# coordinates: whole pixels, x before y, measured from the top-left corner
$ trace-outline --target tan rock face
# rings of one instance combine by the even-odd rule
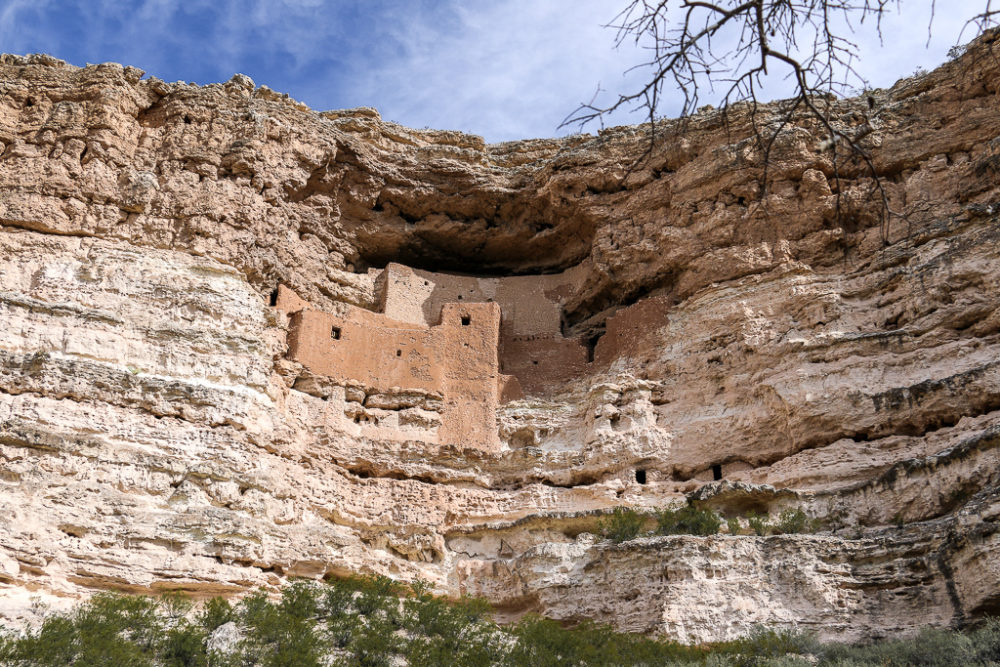
[[[460,133],[408,130],[365,110],[316,113],[243,77],[204,87],[168,84],[114,64],[75,68],[45,56],[0,57],[0,615],[15,623],[33,618],[40,602],[59,607],[100,589],[234,594],[287,579],[371,572],[431,581],[442,593],[486,595],[510,618],[534,610],[568,621],[590,618],[693,641],[734,637],[756,623],[806,627],[839,639],[961,623],[1000,609],[1000,267],[1000,46],[988,35],[959,60],[863,100],[836,101],[837,124],[876,128],[866,139],[896,215],[882,226],[868,173],[856,163],[834,165],[820,129],[805,118],[780,135],[765,192],[745,108],[663,123],[653,155],[630,171],[649,139],[644,128],[617,128],[590,136],[493,145]],[[799,506],[828,521],[821,535],[640,538],[617,546],[595,537],[600,512],[619,504],[650,509],[681,501],[685,494],[730,516]]]

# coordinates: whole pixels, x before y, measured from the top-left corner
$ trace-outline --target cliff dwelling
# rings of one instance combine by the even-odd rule
[[[358,425],[377,431],[379,437],[413,437],[413,429],[421,430],[420,437],[431,443],[477,447],[490,452],[500,450],[496,414],[497,405],[513,400],[556,392],[568,381],[585,376],[627,354],[637,353],[666,321],[666,298],[651,297],[618,311],[606,320],[606,333],[586,341],[563,337],[563,303],[576,293],[588,270],[583,264],[561,273],[503,277],[478,277],[421,270],[390,262],[384,269],[371,269],[366,275],[378,296],[376,311],[340,302],[332,312],[316,309],[285,285],[277,286],[271,304],[289,317],[288,358],[303,365],[308,371],[354,388],[347,415]],[[398,415],[379,415],[365,408],[379,407],[380,401],[369,397],[387,394],[421,396],[420,401],[398,401]]]
[[[834,122],[869,145],[892,208],[908,217],[883,220],[864,168],[832,161],[823,128],[800,117],[781,131],[763,200],[748,112],[704,110],[684,121],[658,120],[656,150],[645,127],[608,128],[599,134],[492,144],[459,132],[407,129],[365,109],[321,113],[242,77],[210,86],[165,82],[119,65],[72,66],[47,56],[0,56],[0,459],[0,619],[34,624],[36,600],[62,610],[102,590],[238,598],[257,588],[276,594],[298,578],[322,582],[364,573],[429,584],[437,596],[482,596],[510,621],[532,612],[569,624],[585,619],[694,644],[734,640],[759,624],[783,631],[809,627],[824,637],[862,639],[966,625],[1000,609],[1000,63],[1000,40],[989,37],[933,73],[830,106]],[[607,528],[618,516],[635,529],[617,540]]]

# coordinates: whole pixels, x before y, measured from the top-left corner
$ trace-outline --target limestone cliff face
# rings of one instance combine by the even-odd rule
[[[863,131],[895,214],[883,225],[865,168],[850,162],[835,166],[820,129],[806,119],[782,131],[764,190],[746,108],[662,123],[654,153],[630,170],[648,144],[646,128],[616,128],[591,136],[486,145],[473,135],[402,128],[367,110],[316,113],[239,75],[219,86],[168,84],[114,64],[75,68],[44,56],[0,57],[0,615],[16,621],[32,615],[36,598],[57,608],[98,589],[229,594],[287,579],[371,572],[431,581],[440,592],[484,594],[512,616],[531,610],[569,621],[588,618],[692,641],[733,637],[757,623],[807,627],[841,639],[961,623],[1000,609],[1000,47],[991,34],[930,75],[835,104],[838,124]],[[480,349],[491,405],[468,423],[487,430],[464,442],[453,398],[471,396],[460,356],[447,356],[467,338],[432,345],[455,392],[397,375],[347,371],[294,350],[298,312],[374,323],[373,351],[384,341],[431,340],[442,311],[464,319],[459,294],[498,317],[496,354]],[[802,507],[828,521],[820,535],[643,538],[616,545],[594,537],[599,513],[615,506],[660,507],[686,495],[728,514]],[[423,285],[392,287],[393,266]],[[275,305],[280,284],[297,305]]]

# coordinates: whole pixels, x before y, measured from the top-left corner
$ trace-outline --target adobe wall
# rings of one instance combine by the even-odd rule
[[[658,329],[666,325],[668,321],[669,301],[666,297],[651,297],[639,301],[634,304],[619,310],[606,320],[606,333],[598,340],[594,353],[594,363],[599,366],[608,365],[622,357],[632,357],[648,346]]]
[[[382,275],[382,296],[383,312],[392,319],[417,324],[434,325],[444,305],[455,303],[498,303],[501,313],[500,336],[500,370],[517,378],[519,389],[503,392],[506,397],[542,393],[587,371],[587,349],[577,341],[564,338],[561,333],[562,303],[579,289],[588,273],[585,263],[558,274],[487,278],[430,272],[390,262]]]
[[[458,444],[492,450],[499,448],[496,425],[496,410],[499,395],[505,386],[500,376],[498,360],[500,309],[495,303],[446,304],[441,311],[440,323],[434,326],[403,322],[349,304],[339,303],[330,311],[315,310],[282,285],[278,291],[277,307],[290,315],[288,356],[314,373],[345,383],[355,382],[374,390],[415,390],[443,395],[440,422],[436,440],[440,444]]]
[[[562,273],[525,276],[493,277],[485,278],[433,272],[410,268],[396,263],[389,263],[383,272],[382,311],[386,316],[400,321],[430,325],[436,324],[442,308],[447,303],[492,302],[499,304],[502,313],[501,336],[560,336],[562,303],[579,289],[586,277],[587,267],[581,264]]]
[[[557,335],[548,337],[524,338],[511,337],[502,341],[501,370],[517,378],[524,393],[531,395],[544,394],[573,378],[585,375],[590,367],[586,347],[572,339],[567,339]]]
[[[560,335],[562,302],[576,291],[582,273],[575,271],[552,275],[491,278],[434,273],[390,263],[379,278],[382,314],[344,303],[329,311],[316,311],[286,287],[278,287],[279,308],[291,314],[289,356],[317,374],[379,390],[414,390],[439,393],[444,397],[439,429],[431,439],[442,444],[465,444],[492,450],[499,446],[496,431],[496,410],[498,403],[547,392],[624,356],[636,355],[650,340],[650,334],[667,322],[668,301],[656,296],[622,309],[607,320],[607,329],[589,359],[586,345]]]

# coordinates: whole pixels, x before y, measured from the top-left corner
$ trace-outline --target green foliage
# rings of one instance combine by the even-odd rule
[[[721,526],[721,519],[714,511],[697,508],[690,504],[678,509],[664,509],[656,512],[657,528],[657,533],[662,535],[687,534],[704,536],[718,534]]]
[[[925,629],[914,638],[886,641],[865,645],[847,645],[831,644],[823,646],[818,652],[821,658],[821,664],[840,665],[920,665],[928,667],[956,667],[970,665],[983,665],[1000,664],[1000,619],[990,619],[981,628],[966,634],[937,629]]]
[[[638,536],[646,520],[646,515],[629,508],[620,506],[614,508],[613,512],[603,518],[600,523],[600,531],[602,536],[616,543],[621,543],[632,539]]]
[[[741,528],[740,524],[739,519],[733,517],[727,519],[727,530],[730,535],[737,535],[741,532]]]
[[[238,622],[246,637],[241,648],[252,663],[273,667],[318,666],[324,651],[315,620],[319,608],[318,591],[313,585],[298,582],[286,588],[277,604],[271,602],[262,590],[246,596],[237,606],[235,611]]]
[[[762,515],[755,513],[748,514],[748,523],[751,529],[756,535],[761,536],[767,535],[770,529],[769,518],[767,514]]]
[[[198,622],[209,633],[221,626],[235,619],[233,608],[227,600],[218,597],[210,599],[206,602],[198,616]]]
[[[816,531],[820,526],[820,520],[809,517],[800,507],[795,509],[786,509],[781,512],[776,523],[773,527],[773,531],[779,534],[792,534],[811,533]]]
[[[159,599],[108,594],[98,595],[69,614],[53,614],[39,628],[17,635],[0,630],[0,665],[16,667],[117,665],[171,667],[308,667],[312,665],[387,667],[403,659],[410,667],[498,665],[504,667],[573,665],[720,666],[775,667],[893,665],[927,665],[933,667],[1000,664],[1000,621],[990,620],[977,630],[965,634],[942,630],[925,630],[915,638],[862,645],[820,644],[807,634],[759,628],[740,640],[697,647],[621,632],[588,621],[569,629],[552,620],[530,615],[513,625],[502,627],[490,620],[490,606],[473,597],[450,601],[430,595],[428,585],[419,583],[406,591],[387,578],[367,577],[320,584],[292,583],[276,601],[263,592],[249,594],[235,606],[220,599],[209,600],[195,613],[188,599],[173,594]],[[223,655],[206,650],[212,631],[229,622],[237,623],[242,639]],[[363,615],[356,603],[364,598],[369,612]]]
[[[69,615],[53,615],[46,619],[39,629],[14,641],[6,648],[11,665],[49,666],[115,664],[143,666],[154,664],[166,631],[162,610],[152,598],[98,594]]]
[[[818,650],[819,644],[812,635],[788,630],[775,630],[757,626],[745,637],[734,641],[720,643],[713,646],[713,653],[728,658],[726,664],[749,667],[755,667],[759,665],[805,665],[811,664],[800,657],[804,655],[812,655]]]
[[[503,664],[514,666],[529,665],[541,667],[571,665],[670,665],[701,661],[705,654],[703,649],[683,646],[677,643],[615,632],[606,626],[585,622],[574,628],[566,629],[550,619],[529,615],[523,619],[512,630],[517,640]]]

